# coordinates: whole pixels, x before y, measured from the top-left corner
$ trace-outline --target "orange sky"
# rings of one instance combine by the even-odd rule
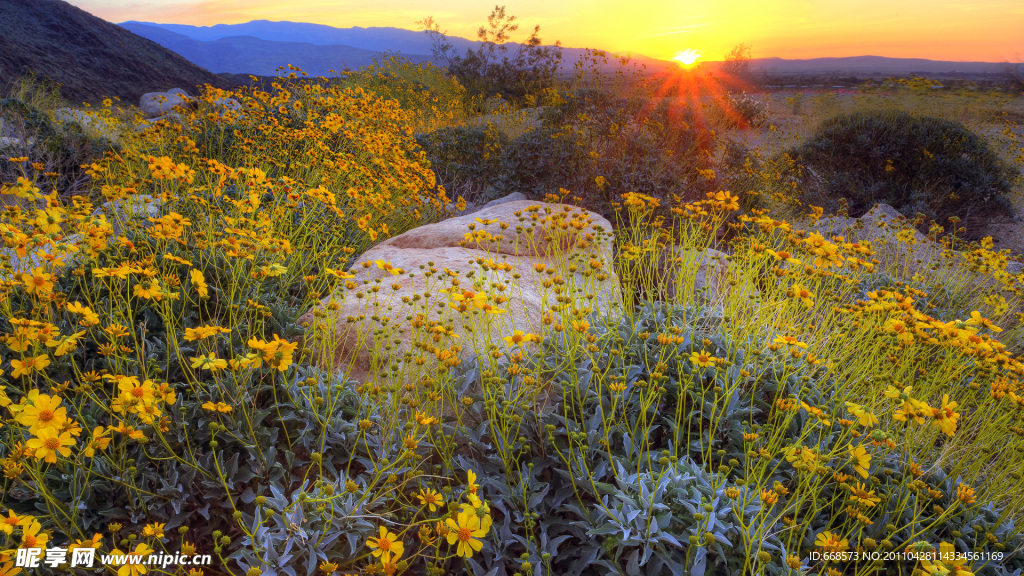
[[[560,40],[567,47],[592,47],[667,59],[687,47],[701,52],[705,59],[719,59],[740,42],[751,46],[753,57],[810,58],[814,57],[872,55],[968,61],[1021,61],[1024,57],[1024,0],[986,0],[946,2],[938,0],[699,0],[687,2],[658,0],[564,0],[522,0],[507,4],[508,12],[521,18],[523,32],[539,23],[544,43]],[[288,2],[277,0],[69,0],[74,5],[111,22],[130,20],[199,25],[246,22],[257,19],[311,22],[337,26],[391,26],[414,29],[416,20],[432,14],[450,34],[473,38],[493,6],[490,2],[453,1],[426,3],[421,0],[300,0]]]

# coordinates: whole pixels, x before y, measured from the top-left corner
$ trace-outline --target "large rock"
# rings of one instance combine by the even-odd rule
[[[661,296],[667,299],[702,306],[723,306],[730,297],[738,295],[748,298],[756,298],[758,294],[756,287],[748,280],[738,281],[729,273],[729,254],[710,248],[701,250],[673,245],[665,248],[662,253],[659,265],[659,276],[656,280],[662,291]],[[683,295],[693,295],[693,301],[688,303]]]
[[[145,195],[130,195],[122,201],[117,200],[106,202],[92,213],[91,218],[103,218],[111,226],[106,239],[107,246],[113,243],[123,234],[124,226],[131,220],[144,227],[151,225],[148,218],[159,216],[162,201]],[[26,251],[25,255],[21,256],[14,250],[0,244],[0,280],[8,280],[23,273],[30,272],[36,267],[45,265],[55,253],[53,245],[47,245]],[[45,202],[27,200],[10,195],[0,195],[0,209],[5,209],[5,205],[18,205],[21,209],[32,211],[45,208]],[[79,253],[71,251],[60,254],[63,264],[54,268],[56,274],[73,264]],[[69,235],[63,243],[81,250],[86,239],[80,233]],[[3,260],[7,261],[7,266],[3,265]]]
[[[894,208],[886,204],[879,203],[858,219],[838,216],[821,219],[812,229],[828,239],[833,236],[841,236],[848,242],[869,242],[882,269],[896,270],[898,274],[910,276],[927,267],[934,266],[943,253],[944,247],[940,244],[929,239],[914,228],[913,224]]]
[[[448,367],[473,353],[488,354],[488,342],[506,349],[504,338],[513,335],[515,330],[541,335],[550,334],[555,326],[570,332],[572,321],[587,320],[585,311],[618,314],[622,309],[621,290],[612,267],[612,225],[600,216],[571,206],[515,200],[492,206],[475,213],[416,228],[371,248],[356,261],[349,272],[354,274],[347,287],[328,297],[298,320],[307,326],[306,347],[359,382],[382,383],[381,376],[394,364],[405,365],[404,383],[413,383],[436,372],[438,364],[449,357]],[[490,314],[473,305],[474,293],[506,294],[507,303],[487,302],[505,312]],[[502,237],[492,240],[466,241],[472,227]],[[395,276],[377,262],[404,270]],[[453,307],[461,304],[469,309],[465,316]],[[544,315],[559,306],[546,325]]]
[[[184,91],[178,88],[174,88],[166,92],[154,92],[144,94],[140,99],[140,108],[147,117],[158,117],[174,112],[175,107],[179,107],[185,109],[195,109],[198,105],[197,101]]]
[[[93,137],[104,138],[113,142],[118,142],[120,138],[118,122],[114,118],[104,117],[95,112],[90,112],[69,108],[61,108],[54,111],[54,120],[59,123],[67,122],[79,125],[85,133]]]
[[[148,219],[158,217],[164,200],[141,194],[128,195],[124,200],[108,201],[92,212],[93,218],[102,215],[112,224],[113,236],[112,241],[121,236],[126,225],[132,220],[142,227],[147,227],[151,224]]]
[[[933,241],[914,228],[913,223],[904,217],[894,208],[885,204],[876,204],[870,211],[858,219],[845,217],[831,217],[820,220],[812,229],[828,238],[839,235],[847,242],[861,242],[869,245],[875,254],[863,258],[877,262],[876,270],[906,280],[916,275],[942,283],[953,277],[969,278],[970,284],[981,290],[1015,285],[1013,278],[1024,270],[1020,263],[1007,259],[1006,254],[1000,255],[996,264],[975,262],[970,252],[951,249],[941,243]]]

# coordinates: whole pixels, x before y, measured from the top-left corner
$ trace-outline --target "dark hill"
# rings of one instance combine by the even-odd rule
[[[61,97],[73,104],[84,102],[97,103],[105,97],[117,96],[127,103],[136,104],[141,94],[178,87],[195,94],[200,86],[207,83],[220,88],[231,88],[233,83],[198,66],[159,45],[60,0],[0,0],[0,83],[9,82],[30,71],[48,78],[61,86]]]

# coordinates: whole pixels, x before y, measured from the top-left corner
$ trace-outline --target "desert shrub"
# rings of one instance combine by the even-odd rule
[[[611,219],[622,193],[633,192],[646,195],[666,202],[674,196],[690,200],[701,197],[711,188],[711,181],[703,175],[711,165],[708,151],[713,144],[713,135],[702,127],[694,111],[665,101],[649,109],[640,99],[621,99],[586,91],[566,98],[561,104],[544,113],[541,126],[521,136],[509,145],[504,155],[501,175],[495,185],[502,194],[518,191],[540,200],[548,195],[563,196],[562,190],[567,190],[579,197],[580,204]]]
[[[546,107],[539,117],[540,124],[511,140],[489,128],[462,128],[444,130],[420,137],[440,181],[458,184],[456,188],[477,195],[486,190],[497,196],[519,191],[532,199],[566,196],[565,190],[577,197],[580,205],[611,218],[622,193],[635,191],[664,201],[674,196],[689,199],[700,197],[713,186],[712,180],[704,176],[711,164],[709,152],[714,140],[712,133],[701,126],[699,117],[685,107],[663,102],[649,109],[642,99],[615,98],[605,93],[588,90],[563,98],[559,104]]]
[[[252,564],[280,567],[283,575],[311,571],[331,553],[353,558],[366,544],[357,527],[373,527],[357,517],[370,501],[353,497],[347,483],[363,469],[353,454],[375,443],[351,444],[359,430],[350,411],[360,405],[352,389],[300,356],[296,318],[333,288],[347,262],[379,235],[407,227],[418,209],[445,200],[431,195],[432,180],[409,128],[409,116],[394,104],[365,91],[320,92],[316,102],[294,97],[282,86],[277,93],[210,93],[205,99],[228,95],[244,101],[244,111],[218,116],[199,111],[127,136],[121,156],[101,159],[89,168],[95,195],[125,204],[156,203],[153,217],[96,214],[89,198],[44,203],[40,211],[13,207],[0,213],[3,237],[0,369],[0,406],[21,421],[0,427],[0,455],[4,463],[3,507],[13,518],[41,518],[16,537],[28,541],[35,525],[67,545],[101,534],[114,538],[112,548],[138,550],[173,537],[178,549],[213,554],[225,570],[246,572]],[[26,458],[25,442],[53,433],[75,445],[74,456],[62,449],[58,460]],[[1,191],[42,201],[40,167],[30,166],[17,184],[5,181]],[[303,525],[302,537],[321,542],[351,532],[341,543],[355,548],[291,551],[296,537],[291,522]],[[21,410],[52,401],[62,405],[51,428],[25,418]],[[50,350],[40,336],[66,334],[61,350]],[[270,125],[277,138],[253,139]],[[11,274],[21,257],[33,263]],[[305,115],[322,113],[324,127]],[[19,546],[4,535],[3,549]],[[205,134],[234,138],[225,143]]]
[[[1003,162],[982,137],[973,133],[960,123],[898,111],[873,111],[837,116],[825,121],[809,141],[788,152],[805,171],[805,197],[812,203],[835,209],[839,198],[848,199],[851,216],[860,216],[878,202],[890,204],[912,219],[919,212],[943,225],[953,216],[964,218],[1011,212],[1008,197],[1016,175],[1013,169]]]
[[[106,152],[120,150],[119,143],[100,135],[88,133],[79,122],[71,121],[57,122],[51,118],[50,111],[38,108],[17,98],[0,99],[0,125],[2,129],[0,147],[0,181],[11,182],[26,174],[25,166],[37,165],[32,171],[39,173],[38,186],[48,194],[55,191],[61,194],[72,192],[83,192],[88,181],[86,167],[102,158]],[[93,118],[102,119],[102,112],[91,113]],[[11,158],[24,158],[13,162]]]
[[[429,159],[438,185],[443,186],[447,194],[454,198],[462,197],[469,202],[489,201],[488,191],[500,178],[502,167],[502,154],[508,148],[510,141],[502,132],[491,127],[452,127],[437,130],[417,137],[417,142],[424,150]]]
[[[430,62],[415,63],[398,55],[392,54],[385,57],[376,57],[372,64],[349,75],[345,80],[345,84],[353,84],[375,93],[382,98],[397,101],[403,110],[413,113],[415,129],[419,132],[452,125],[465,116],[467,110],[473,106],[466,90],[455,77]]]
[[[729,93],[721,104],[722,111],[733,125],[744,128],[749,127],[760,128],[768,120],[768,107],[765,102],[746,92],[742,92],[737,94]]]
[[[1017,525],[1024,500],[1019,423],[1024,365],[1008,350],[1021,336],[999,326],[1014,320],[1021,282],[1005,272],[1006,258],[983,244],[965,257],[978,275],[921,276],[903,284],[861,243],[824,238],[762,212],[736,218],[738,197],[713,191],[698,203],[631,193],[621,196],[614,258],[565,253],[563,245],[603,244],[604,235],[555,205],[523,210],[514,222],[476,221],[465,240],[486,251],[491,236],[530,226],[522,241],[544,239],[549,258],[522,263],[492,251],[462,276],[428,261],[407,272],[380,260],[362,264],[374,277],[346,267],[371,241],[409,226],[416,210],[448,200],[437,194],[405,111],[374,93],[312,84],[235,94],[245,110],[211,118],[202,110],[178,123],[161,123],[126,141],[124,153],[89,168],[99,195],[124,203],[156,203],[152,217],[95,216],[88,197],[0,211],[0,413],[1,513],[0,570],[12,571],[14,548],[40,545],[211,553],[218,573],[254,576],[345,573],[474,574],[740,574],[953,572],[949,551],[973,555],[961,565],[979,575],[1019,573],[1024,547]],[[589,163],[643,152],[615,127],[618,117],[674,145],[681,161],[702,155],[703,137],[681,112],[581,105],[567,117],[579,121],[572,143]],[[534,333],[511,333],[507,311],[527,274],[544,289]],[[354,378],[356,357],[329,360],[339,325],[364,321],[369,370]],[[699,294],[694,256],[709,246],[732,252]],[[839,563],[814,553],[899,553],[900,561]],[[35,167],[1,189],[41,200]],[[677,288],[660,303],[646,302],[641,288],[671,283]],[[689,255],[658,271],[666,243]],[[423,291],[397,302],[401,283],[422,280]],[[947,557],[908,561],[906,551],[946,552]],[[601,302],[602,287],[623,291],[623,302]],[[727,245],[715,241],[725,226],[737,230]],[[315,363],[310,357],[321,336],[329,338]],[[399,335],[413,346],[396,355]],[[295,325],[304,310],[316,321]]]
[[[483,100],[496,96],[512,99],[518,103],[531,101],[535,102],[549,89],[556,85],[562,55],[557,43],[553,46],[542,46],[537,25],[529,36],[510,51],[510,35],[518,30],[517,17],[506,14],[505,6],[496,6],[488,18],[487,26],[481,26],[478,32],[479,48],[467,48],[463,55],[453,48],[432,17],[419,22],[431,37],[433,45],[432,50],[435,60],[445,63],[447,70],[474,95]]]

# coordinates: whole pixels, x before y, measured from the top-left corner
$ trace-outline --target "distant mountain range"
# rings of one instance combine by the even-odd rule
[[[330,71],[365,66],[377,55],[393,50],[416,62],[433,60],[431,38],[423,32],[391,27],[340,28],[319,24],[257,20],[241,24],[220,24],[212,26],[198,26],[131,21],[120,24],[123,28],[154,41],[213,72],[222,73],[273,75],[278,66],[292,64],[315,76],[330,75]],[[924,59],[857,56],[851,57],[803,59],[759,58],[751,61],[752,70],[771,76],[810,75],[895,76],[913,74],[981,74],[1004,73],[1007,65],[998,63],[937,61]],[[632,59],[653,72],[676,68],[676,63],[633,54]],[[568,72],[585,51],[578,48],[563,48],[563,69]],[[448,40],[460,54],[468,48],[479,46],[481,42],[450,36]],[[721,62],[708,61],[701,64],[705,70],[715,70]]]
[[[751,60],[751,68],[770,75],[833,74],[858,75],[886,75],[899,76],[913,74],[985,74],[1006,72],[1007,65],[1003,63],[940,61],[916,58],[894,58],[878,56],[858,56],[854,57],[839,57],[803,59],[761,58]]]
[[[138,35],[151,40],[214,73],[254,74],[260,76],[276,76],[278,67],[290,64],[297,66],[312,76],[329,76],[335,71],[358,68],[370,64],[374,57],[381,55],[380,51],[339,44],[318,45],[307,41],[269,40],[252,35],[235,35],[209,40],[197,40],[184,34],[168,30],[160,26],[135,23],[122,23],[122,27]],[[428,56],[416,54],[404,54],[414,62],[429,60]]]
[[[414,62],[433,61],[431,38],[424,32],[390,27],[369,27],[337,28],[319,24],[259,20],[241,24],[198,26],[130,21],[118,24],[127,30],[151,40],[216,73],[274,75],[275,68],[287,64],[298,66],[312,76],[330,75],[330,70],[361,67],[371,63],[374,57],[389,51],[397,52]],[[575,63],[587,50],[578,48],[561,48],[564,70],[571,71]],[[464,53],[466,49],[479,47],[482,42],[449,36],[447,40],[457,52]],[[635,55],[635,62],[655,69],[675,65],[669,62]],[[519,44],[509,43],[510,49],[515,50]]]

